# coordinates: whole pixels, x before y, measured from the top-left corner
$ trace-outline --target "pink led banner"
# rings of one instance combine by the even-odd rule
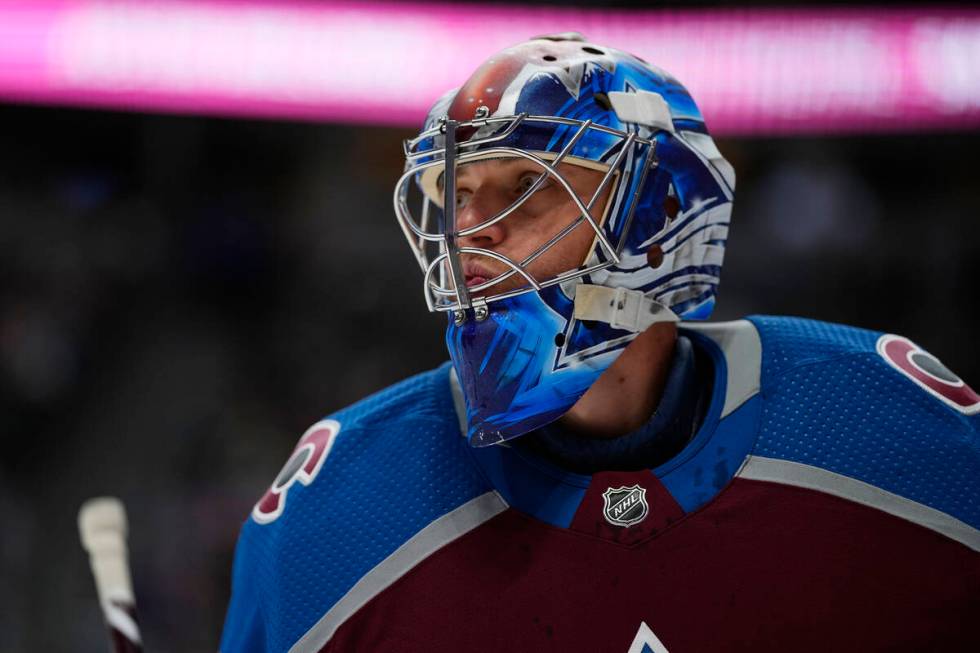
[[[431,101],[463,80],[488,54],[535,34],[579,30],[595,41],[633,52],[675,73],[697,97],[710,128],[718,134],[890,131],[925,128],[971,128],[980,126],[980,12],[945,10],[826,10],[622,11],[439,4],[142,0],[43,0],[24,2],[0,1],[0,100],[201,114],[253,116],[417,126]]]

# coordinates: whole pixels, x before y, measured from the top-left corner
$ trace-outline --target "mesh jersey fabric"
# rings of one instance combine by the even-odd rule
[[[430,522],[490,488],[477,470],[469,464],[448,388],[448,364],[401,382],[331,416],[342,425],[338,436],[313,485],[292,487],[282,516],[267,525],[248,519],[243,526],[236,551],[231,601],[220,650],[225,651],[285,651],[302,636],[360,577]]]
[[[764,402],[762,426],[753,454],[803,463],[851,477],[936,509],[976,527],[980,526],[980,497],[977,492],[980,466],[977,420],[946,406],[888,365],[875,350],[875,344],[882,333],[810,320],[766,317],[752,317],[762,339],[763,361],[762,393]]]

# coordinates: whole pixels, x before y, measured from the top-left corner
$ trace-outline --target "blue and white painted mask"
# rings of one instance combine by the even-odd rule
[[[570,409],[637,334],[656,322],[707,318],[713,309],[733,202],[734,171],[714,145],[696,105],[684,87],[670,75],[627,53],[585,42],[575,34],[533,39],[497,54],[484,63],[462,87],[443,96],[432,109],[420,135],[405,143],[406,170],[394,189],[395,213],[423,271],[426,300],[430,310],[448,313],[447,345],[466,401],[469,442],[478,447],[510,439],[552,422]],[[491,247],[469,246],[470,236],[509,218],[546,181],[563,186],[580,216],[522,260],[514,260]],[[532,162],[541,171],[537,181],[505,209],[468,228],[457,223],[456,178],[459,167],[475,161],[512,157]],[[595,231],[594,241],[582,265],[542,278],[535,278],[534,261],[582,224]],[[605,173],[590,200],[580,199],[558,169],[562,164],[579,165]],[[482,259],[506,270],[493,278],[465,285],[465,266]],[[599,208],[599,198],[608,191],[607,205]],[[663,256],[647,257],[658,246]]]

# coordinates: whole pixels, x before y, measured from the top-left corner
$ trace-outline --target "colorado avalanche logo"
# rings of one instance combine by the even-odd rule
[[[877,351],[890,365],[909,378],[927,392],[961,413],[969,415],[980,413],[980,396],[961,379],[942,364],[939,360],[904,337],[893,335],[884,335],[879,338],[876,347]]]
[[[324,462],[340,429],[339,422],[332,420],[322,420],[311,427],[303,434],[292,454],[267,492],[253,508],[252,516],[255,521],[261,524],[267,524],[277,519],[284,510],[289,489],[297,480],[305,486],[313,482]]]
[[[627,527],[640,522],[647,516],[649,507],[645,499],[646,489],[638,485],[626,487],[609,488],[603,493],[604,509],[604,515],[607,521],[613,525]]]

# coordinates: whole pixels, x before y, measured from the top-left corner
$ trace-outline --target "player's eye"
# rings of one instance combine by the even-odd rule
[[[458,189],[456,193],[456,209],[458,210],[462,209],[466,207],[469,201],[471,194],[468,190]]]
[[[534,186],[537,181],[542,174],[538,172],[526,172],[519,177],[516,189],[517,193],[522,195]],[[551,185],[551,179],[545,179],[537,187],[535,192],[543,190]]]

